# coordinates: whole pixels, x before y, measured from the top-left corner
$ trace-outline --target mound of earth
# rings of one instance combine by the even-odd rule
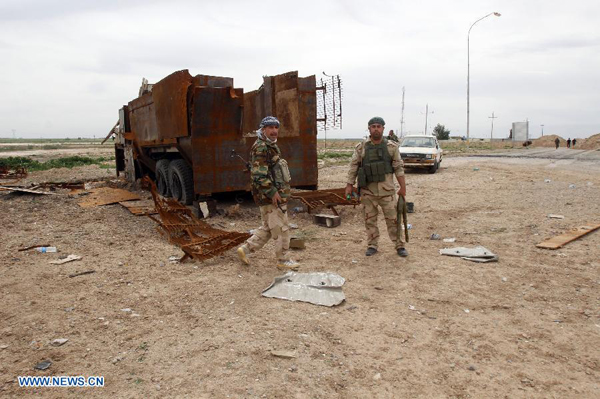
[[[576,144],[576,148],[580,149],[589,150],[596,150],[600,149],[600,133],[591,136],[587,139],[583,140],[581,145]]]
[[[555,138],[559,138],[561,147],[562,146],[566,146],[566,140],[561,137],[557,135],[546,135],[548,136],[544,136],[537,139],[532,140],[532,146],[535,147],[554,147],[555,145]]]

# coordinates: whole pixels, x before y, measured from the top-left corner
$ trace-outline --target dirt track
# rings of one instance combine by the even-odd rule
[[[446,158],[438,174],[408,173],[408,200],[415,203],[408,260],[397,257],[388,238],[382,235],[379,254],[367,259],[360,209],[341,209],[343,225],[335,229],[317,228],[306,214],[293,215],[290,220],[301,227],[294,232],[308,238],[307,249],[296,253],[305,271],[333,271],[345,277],[346,302],[335,309],[260,297],[260,292],[279,274],[273,265],[273,246],[269,244],[244,268],[232,252],[204,263],[169,263],[168,256],[182,253],[158,234],[151,219],[131,215],[119,204],[84,210],[68,195],[35,197],[0,193],[0,223],[3,227],[0,261],[0,291],[3,299],[0,320],[0,396],[78,397],[82,396],[151,397],[386,398],[390,397],[509,398],[588,398],[600,396],[600,325],[599,304],[600,230],[555,251],[537,249],[534,244],[574,226],[600,222],[600,162],[556,161],[541,159]],[[19,375],[103,375],[107,382],[105,388],[18,388]],[[451,246],[483,245],[501,256],[498,263],[480,264],[438,255],[438,249]],[[209,219],[218,226],[243,231],[259,226],[258,210],[248,203],[237,216]],[[91,166],[71,171],[63,170],[34,173],[30,179],[55,180],[74,175],[89,178],[106,176],[106,170]],[[346,166],[332,166],[320,171],[322,188],[343,186]],[[17,252],[17,248],[40,243],[56,245],[61,253]],[[47,263],[71,252],[84,259],[59,266]],[[271,356],[271,349],[296,351],[296,358],[284,359]],[[457,238],[455,245],[429,240],[431,233]],[[33,365],[49,358],[54,364],[46,371],[34,371]],[[64,346],[54,347],[48,343],[57,337],[70,339]],[[93,269],[96,273],[69,279],[68,274]],[[547,214],[564,214],[563,220],[549,219]]]

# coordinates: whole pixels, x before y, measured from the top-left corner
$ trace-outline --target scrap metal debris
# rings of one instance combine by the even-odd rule
[[[146,176],[142,181],[150,187],[158,217],[148,214],[147,216],[159,224],[157,228],[162,234],[166,235],[170,242],[179,246],[185,254],[180,261],[190,258],[202,261],[212,258],[239,245],[251,236],[249,233],[231,232],[217,229],[195,217],[190,209],[173,199],[160,197],[157,192],[156,184]]]
[[[58,188],[65,189],[76,190],[76,189],[80,190],[85,188],[85,182],[81,181],[77,181],[73,182],[44,182],[36,184],[36,187],[47,188],[54,190]]]
[[[466,260],[482,263],[495,262],[499,260],[499,256],[496,255],[484,247],[478,246],[474,248],[459,247],[440,249],[440,255],[456,256]]]
[[[330,208],[337,216],[337,213],[334,206],[339,205],[351,205],[355,206],[360,204],[358,197],[353,196],[349,199],[345,199],[345,191],[344,187],[339,189],[323,190],[310,191],[308,192],[293,193],[290,198],[298,199],[306,205],[309,213],[317,209],[325,207]]]
[[[345,296],[342,290],[342,286],[345,282],[345,278],[333,273],[303,273],[289,272],[282,276],[276,277],[271,285],[262,292],[262,296],[272,298],[306,302],[317,305],[330,306],[338,305],[345,300]]]
[[[39,363],[34,366],[34,369],[40,370],[44,370],[48,369],[51,366],[52,362],[53,361],[47,360],[46,360]]]
[[[0,166],[0,179],[20,179],[25,178],[28,174],[27,169],[24,167],[10,167],[5,165],[1,165],[3,166]]]
[[[586,235],[600,228],[600,224],[593,225],[589,224],[572,229],[572,230],[544,241],[536,245],[536,247],[546,249],[557,249],[563,246],[568,243]]]
[[[121,202],[118,203],[124,207],[133,214],[137,216],[142,216],[150,214],[156,214],[157,212],[155,208],[154,201],[152,200],[140,200],[136,201],[134,200]]]
[[[123,189],[107,187],[98,187],[100,188],[91,189],[90,194],[78,203],[81,207],[93,207],[118,203],[125,201],[136,200],[140,200],[140,197],[136,194]]]

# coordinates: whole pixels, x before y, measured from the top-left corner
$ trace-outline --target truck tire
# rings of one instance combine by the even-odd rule
[[[171,197],[170,183],[169,178],[169,165],[170,161],[167,159],[162,159],[157,161],[156,166],[156,178],[157,190],[159,194],[164,197]]]
[[[431,174],[435,174],[439,166],[438,162],[436,161],[435,160],[433,167],[432,165],[429,169],[429,173]]]
[[[194,192],[193,171],[184,159],[177,159],[170,162],[169,167],[169,178],[171,193],[174,199],[185,205],[191,205],[194,198]]]

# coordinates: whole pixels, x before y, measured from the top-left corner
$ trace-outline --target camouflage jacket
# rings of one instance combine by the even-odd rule
[[[397,135],[394,133],[389,133],[388,138],[388,140],[391,140],[397,143],[399,143],[399,139]]]
[[[290,195],[289,172],[287,168],[287,163],[281,157],[281,152],[277,145],[259,136],[251,149],[251,179],[252,191],[255,202],[259,205],[267,205],[272,203],[272,198],[278,191],[285,204]],[[288,175],[287,179],[281,177],[281,168],[284,164]]]

